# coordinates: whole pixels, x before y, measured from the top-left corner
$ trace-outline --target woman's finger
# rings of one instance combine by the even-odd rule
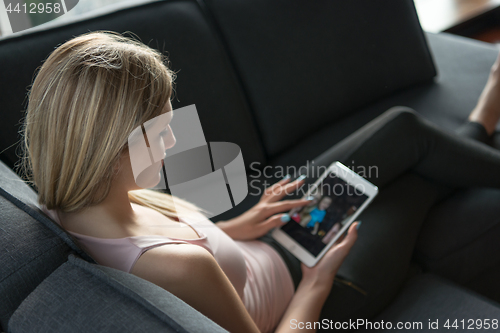
[[[311,202],[312,199],[308,199],[288,200],[275,202],[268,205],[266,211],[266,215],[270,216],[279,213],[286,212],[296,207],[301,207]]]
[[[278,191],[283,185],[288,184],[291,180],[291,179],[290,175],[286,175],[284,178],[272,185],[265,189],[264,193],[264,197],[267,197]]]
[[[280,200],[286,196],[287,195],[291,194],[298,189],[304,184],[305,179],[305,175],[302,175],[292,182],[291,182],[287,184],[286,183],[278,187],[272,188],[268,195],[267,201],[270,202],[275,202]]]
[[[344,232],[335,242],[334,245],[336,245],[342,242],[345,237],[346,237],[347,233],[348,232]]]
[[[265,232],[266,233],[270,230],[274,228],[280,227],[291,220],[288,214],[278,214],[270,217],[264,221],[261,225]]]
[[[336,248],[342,251],[346,256],[356,241],[357,239],[358,233],[358,229],[357,227],[359,226],[360,222],[356,222],[351,225],[348,230],[347,234],[338,245],[334,246]]]

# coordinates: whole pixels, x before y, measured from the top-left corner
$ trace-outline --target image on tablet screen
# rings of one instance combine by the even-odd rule
[[[309,194],[314,198],[311,203],[303,207],[294,209],[290,213],[291,221],[284,225],[281,229],[293,238],[314,256],[317,256],[332,239],[338,234],[349,219],[362,205],[369,198],[360,189],[354,187],[332,173],[331,173]]]

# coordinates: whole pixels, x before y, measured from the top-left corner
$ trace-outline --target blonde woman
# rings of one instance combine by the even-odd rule
[[[150,281],[169,291],[223,327],[232,332],[282,332],[297,331],[293,324],[319,320],[322,309],[331,320],[356,310],[344,306],[336,293],[331,292],[335,275],[358,237],[359,223],[354,223],[343,240],[331,249],[314,268],[294,263],[301,271],[301,281],[295,289],[293,267],[288,266],[275,248],[257,239],[287,220],[286,211],[308,204],[307,200],[282,200],[285,194],[303,185],[305,179],[284,179],[267,189],[257,205],[236,218],[214,224],[205,218],[198,222],[201,212],[193,205],[185,201],[175,210],[168,195],[142,189],[135,183],[126,140],[133,130],[150,119],[164,114],[167,121],[148,133],[149,146],[165,150],[175,145],[175,136],[169,125],[173,113],[170,100],[174,75],[166,66],[164,57],[158,52],[137,41],[112,32],[100,31],[78,36],[56,48],[41,67],[31,88],[24,130],[26,170],[37,188],[40,205],[101,264],[126,271]],[[500,169],[500,153],[477,142],[446,135],[422,121],[412,112],[394,109],[359,131],[319,160],[326,164],[354,156],[356,162],[379,166],[380,178],[370,180],[382,187],[411,169],[451,186],[492,184],[500,187],[500,172],[486,179],[484,175]],[[401,223],[401,216],[388,209],[385,216],[366,220],[367,227],[387,228],[386,236],[400,238],[402,242],[372,241],[367,256],[379,254],[387,246],[399,246],[396,259],[378,256],[373,260],[393,260],[395,276],[391,270],[375,276],[389,275],[395,279],[375,280],[378,289],[390,288],[390,295],[395,293],[401,281],[397,280],[407,265],[422,218],[410,216],[404,225],[411,233],[391,226]],[[402,149],[413,149],[412,140],[420,146],[427,140],[438,142],[434,153],[398,154],[399,161],[386,160],[387,145],[373,155],[374,147],[398,141]],[[373,278],[369,272],[374,266],[361,263],[356,264],[362,273],[352,279]],[[479,172],[471,174],[460,163],[468,158],[475,160]],[[159,179],[160,164],[151,166],[150,173],[152,184]],[[387,303],[372,302],[370,310],[372,315]],[[444,178],[441,168],[451,164],[456,168]],[[179,218],[179,209],[197,219]],[[497,118],[484,121],[488,129]],[[424,208],[433,203],[426,199]]]

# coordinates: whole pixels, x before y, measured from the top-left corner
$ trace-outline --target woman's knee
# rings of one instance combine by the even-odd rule
[[[418,117],[418,116],[417,112],[413,109],[405,106],[394,106],[386,111],[386,113],[392,117],[413,118]]]
[[[396,106],[386,110],[385,114],[388,118],[388,122],[396,126],[407,127],[411,127],[420,121],[420,117],[416,111],[408,107],[402,106]]]

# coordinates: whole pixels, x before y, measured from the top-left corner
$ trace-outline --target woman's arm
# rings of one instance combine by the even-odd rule
[[[290,183],[290,178],[286,178],[267,188],[264,192],[259,202],[253,207],[241,215],[229,220],[216,222],[216,225],[234,240],[249,240],[256,239],[266,234],[272,229],[280,226],[284,223],[291,219],[287,216],[287,220],[283,221],[286,214],[277,214],[289,211],[294,208],[303,206],[309,203],[312,199],[289,200],[279,201],[286,196],[292,193],[303,185],[305,177],[299,177],[298,179]]]
[[[357,228],[359,223],[353,223],[349,229],[347,234],[341,242],[333,246],[319,262],[316,266],[310,268],[302,264],[303,277],[292,299],[275,332],[277,333],[296,332],[298,323],[317,322],[323,306],[330,293],[334,278],[339,268],[342,263],[357,239]],[[299,332],[316,332],[316,329],[309,330],[302,328]]]
[[[316,330],[307,330],[304,328],[297,326],[301,323],[314,322],[318,320],[323,306],[330,292],[332,286],[325,284],[315,284],[315,283],[302,280],[299,285],[290,303],[275,332],[277,333],[294,332],[316,332]],[[298,328],[302,328],[299,331]]]

